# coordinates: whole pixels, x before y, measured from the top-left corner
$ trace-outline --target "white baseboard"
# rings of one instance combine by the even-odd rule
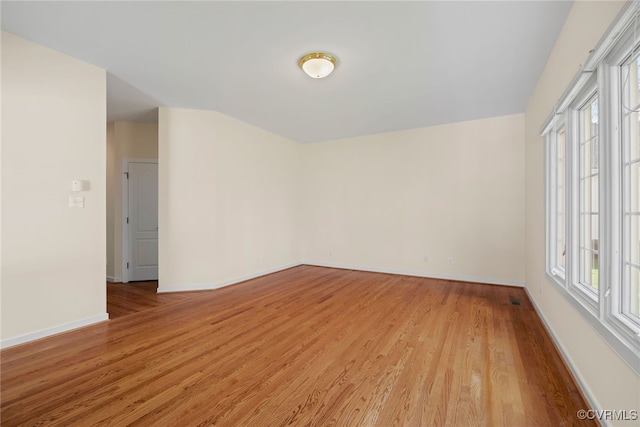
[[[293,263],[252,274],[216,283],[196,284],[188,285],[184,287],[162,287],[161,281],[159,282],[158,293],[182,292],[193,291],[212,290],[231,285],[273,273],[302,265],[302,263]]]
[[[157,293],[183,292],[192,291],[212,290],[231,285],[248,280],[294,267],[302,265],[354,270],[381,273],[438,279],[484,284],[508,286],[524,287],[524,282],[514,281],[504,281],[491,279],[463,276],[455,276],[437,275],[398,270],[381,269],[377,268],[335,264],[331,264],[307,261],[290,264],[259,272],[254,274],[215,283],[193,284],[183,287],[162,287],[161,281]]]
[[[524,287],[524,282],[516,281],[504,281],[495,279],[461,276],[436,275],[427,273],[422,273],[407,271],[388,269],[383,269],[372,267],[367,267],[347,265],[321,263],[309,261],[301,262],[301,264],[314,266],[353,270],[410,276],[446,280],[484,284],[521,287]]]
[[[97,323],[109,320],[108,314],[105,313],[100,315],[87,318],[64,324],[27,334],[11,338],[5,339],[0,341],[0,349],[3,349],[43,338],[75,329],[91,325]]]
[[[108,282],[115,283],[120,283],[122,282],[122,278],[120,277],[107,276],[106,278]]]
[[[528,297],[541,320],[547,332],[552,339],[560,353],[566,365],[570,370],[580,389],[587,402],[593,410],[598,410],[602,409],[596,398],[576,368],[569,354],[566,350],[548,322],[526,286],[525,291]],[[603,427],[607,427],[611,424],[604,418],[598,420]],[[584,408],[585,410],[590,408]]]

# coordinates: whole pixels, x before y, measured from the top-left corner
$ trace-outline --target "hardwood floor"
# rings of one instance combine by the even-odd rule
[[[2,351],[1,417],[3,426],[33,425],[248,426],[433,426],[546,426],[596,425],[576,418],[576,411],[586,406],[522,289],[314,267],[301,266],[226,288],[200,293],[110,321]],[[509,296],[522,299],[522,306],[510,305]]]
[[[174,301],[178,301],[197,297],[197,293],[164,293],[160,294],[156,293],[158,286],[158,281],[147,281],[143,282],[131,282],[126,284],[120,283],[107,283],[107,311],[111,320],[126,315],[142,311]]]

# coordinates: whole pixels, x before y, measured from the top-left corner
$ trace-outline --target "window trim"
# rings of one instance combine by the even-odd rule
[[[565,222],[565,248],[568,244],[568,231],[567,227],[568,221],[568,206],[567,202],[568,188],[567,173],[568,169],[566,152],[567,152],[566,128],[565,115],[557,115],[552,128],[546,136],[545,147],[545,164],[546,170],[545,174],[546,220],[546,229],[551,231],[546,236],[546,274],[549,279],[564,287],[566,276],[567,259],[565,256],[565,266],[561,267],[557,265],[557,256],[556,243],[558,239],[557,228],[557,159],[557,152],[558,136],[561,132],[565,131]]]
[[[596,75],[591,75],[589,79],[585,80],[581,89],[576,95],[575,100],[569,106],[567,110],[570,125],[567,137],[567,178],[567,226],[568,235],[567,254],[568,278],[566,285],[573,297],[579,299],[582,303],[592,314],[597,315],[599,311],[599,300],[601,302],[600,287],[596,293],[585,284],[580,282],[581,253],[580,244],[580,212],[581,208],[580,191],[580,165],[581,125],[581,116],[583,108],[595,97],[601,102],[600,86]],[[598,139],[602,140],[603,127],[599,116],[599,122]],[[602,215],[598,217],[598,225],[601,235],[603,230]],[[602,157],[602,144],[598,144],[599,157]],[[599,195],[602,194],[602,183],[599,178]]]
[[[622,147],[624,143],[624,113],[620,108],[623,96],[622,92],[624,88],[621,81],[621,67],[627,66],[640,51],[640,42],[634,39],[633,31],[627,31],[606,58],[606,62],[603,66],[611,96],[611,111],[608,116],[617,118],[615,129],[611,133],[610,156],[609,163],[617,165],[617,170],[611,172],[608,177],[610,183],[609,200],[610,204],[608,214],[611,219],[611,242],[610,249],[613,259],[611,263],[610,290],[611,302],[605,305],[605,320],[610,327],[614,329],[621,335],[632,341],[640,340],[640,323],[634,321],[624,314],[622,295],[625,291],[623,281],[623,246],[624,242],[623,227],[623,179],[622,175],[624,166],[623,161]],[[611,211],[614,206],[620,206],[620,211],[618,215]],[[630,329],[639,330],[635,335]],[[635,39],[640,38],[636,33]]]
[[[633,159],[627,166],[624,151],[626,144],[630,144],[627,134],[629,128],[627,124],[628,116],[623,107],[618,113],[620,120],[620,133],[619,142],[616,146],[613,155],[613,162],[619,165],[620,171],[616,175],[612,191],[621,209],[620,213],[614,220],[621,239],[618,243],[619,251],[618,279],[624,284],[625,270],[627,261],[625,257],[625,248],[627,241],[625,237],[625,215],[631,214],[626,211],[629,201],[625,196],[627,173],[631,173],[632,164],[639,161],[640,159]],[[620,65],[620,73],[613,73],[615,65],[611,65],[611,73],[617,80],[613,83],[620,88],[620,105],[629,101],[626,94],[622,95],[624,88],[623,72],[621,67],[630,67],[632,63],[640,58],[640,46],[633,47],[633,39],[629,37],[620,44],[620,48],[611,55],[612,61]],[[622,302],[622,295],[616,295],[612,302],[618,306],[613,315],[617,317],[619,321],[640,328],[640,319],[634,319],[629,316],[639,317],[632,314],[625,313],[626,308]],[[630,290],[621,285],[620,294],[624,294]]]

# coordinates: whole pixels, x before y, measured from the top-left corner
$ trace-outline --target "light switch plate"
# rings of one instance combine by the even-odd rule
[[[71,191],[76,192],[85,191],[89,191],[90,189],[90,181],[86,180],[74,179],[71,186]]]
[[[72,208],[84,208],[84,197],[80,196],[70,196],[69,199],[69,207]]]

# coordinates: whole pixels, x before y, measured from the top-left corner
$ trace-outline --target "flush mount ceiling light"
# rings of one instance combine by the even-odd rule
[[[299,61],[299,65],[306,74],[313,78],[323,78],[329,75],[334,69],[336,65],[336,58],[328,54],[319,52],[315,52],[303,56]]]

